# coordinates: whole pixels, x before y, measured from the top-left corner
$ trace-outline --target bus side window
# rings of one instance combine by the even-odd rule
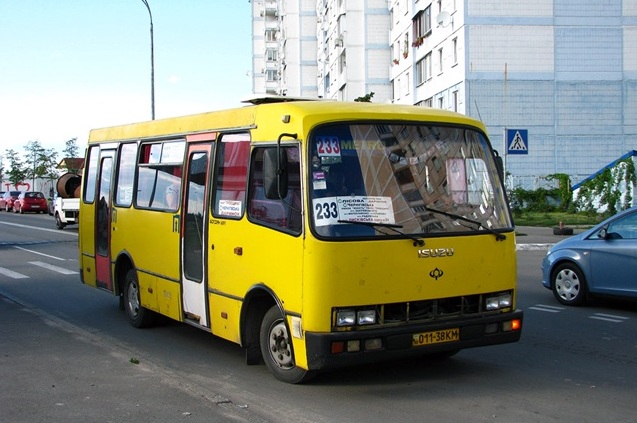
[[[137,207],[147,208],[164,211],[176,211],[179,206],[180,190],[182,178],[182,165],[185,148],[185,141],[167,141],[142,144],[140,153],[136,186],[136,194],[135,203]]]
[[[263,225],[288,232],[297,234],[301,232],[302,225],[301,206],[302,202],[300,179],[299,151],[297,147],[285,147],[284,149],[287,155],[288,161],[287,173],[288,177],[288,190],[284,200],[267,199],[264,192],[263,165],[264,148],[256,148],[253,153],[250,180],[248,204],[248,216],[250,220]]]
[[[118,165],[117,180],[115,185],[116,189],[115,200],[115,205],[122,207],[129,207],[132,203],[133,185],[136,165],[137,147],[137,143],[127,143],[121,145],[118,161]]]
[[[86,180],[84,188],[83,199],[84,203],[91,203],[95,202],[96,189],[97,173],[97,166],[99,155],[99,146],[93,146],[89,148],[86,161],[87,165],[85,169],[85,178]]]
[[[214,195],[213,202],[213,214],[218,217],[239,219],[243,216],[245,200],[245,194],[247,182],[247,172],[250,149],[250,138],[248,133],[240,133],[238,134],[227,134],[222,136],[217,148]]]

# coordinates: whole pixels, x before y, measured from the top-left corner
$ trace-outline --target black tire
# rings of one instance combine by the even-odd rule
[[[573,263],[567,262],[559,265],[553,270],[551,280],[552,290],[557,300],[564,305],[575,306],[584,304],[587,297],[587,284],[584,275],[578,266]]]
[[[55,214],[56,223],[56,227],[59,229],[64,229],[66,225],[62,222],[60,217],[58,213]]]
[[[151,326],[156,322],[157,314],[151,310],[145,308],[141,305],[140,296],[140,291],[136,269],[130,269],[126,275],[124,284],[124,308],[131,325],[137,328],[142,328]]]
[[[561,227],[554,227],[553,229],[553,233],[554,235],[567,236],[573,235],[573,228],[565,227],[559,228]]]
[[[287,325],[285,320],[277,306],[272,306],[265,315],[262,322],[260,332],[260,345],[263,358],[268,368],[278,380],[288,383],[297,384],[307,382],[314,376],[313,372],[297,367],[294,360],[294,352]]]

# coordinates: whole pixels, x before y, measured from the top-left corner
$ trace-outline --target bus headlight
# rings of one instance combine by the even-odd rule
[[[376,314],[375,310],[362,310],[357,313],[357,323],[360,325],[366,325],[375,324],[376,322]]]
[[[368,310],[336,310],[336,326],[341,327],[347,326],[362,325],[371,325],[376,323],[376,310],[372,309]]]
[[[339,310],[336,314],[336,326],[351,326],[355,324],[356,318],[356,312],[352,310]]]
[[[504,308],[512,307],[512,297],[510,293],[506,293],[504,294],[499,294],[495,296],[489,297],[486,298],[485,306],[486,310],[496,310]]]

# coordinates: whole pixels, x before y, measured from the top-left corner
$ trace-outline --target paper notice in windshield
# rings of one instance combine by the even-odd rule
[[[316,226],[323,226],[337,224],[339,220],[343,221],[362,222],[384,224],[394,224],[395,220],[392,203],[390,197],[375,196],[341,196],[337,197],[326,197],[313,200],[314,217]]]

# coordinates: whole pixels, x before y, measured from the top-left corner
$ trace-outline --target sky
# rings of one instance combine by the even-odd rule
[[[0,157],[10,148],[21,154],[29,141],[39,141],[44,148],[57,150],[59,158],[67,140],[77,137],[77,146],[83,151],[90,129],[142,121],[151,120],[151,91],[150,16],[142,0],[0,0]],[[252,57],[251,36],[251,6],[248,0],[148,0],[152,14],[153,26],[155,97],[155,119],[241,106],[241,101],[251,96],[252,85],[250,74]]]

